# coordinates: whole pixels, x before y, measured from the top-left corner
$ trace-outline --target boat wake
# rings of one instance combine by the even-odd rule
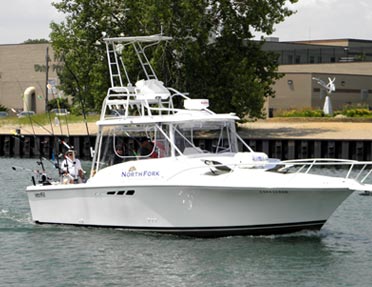
[[[1,226],[5,226],[6,228],[13,227],[19,227],[18,224],[25,225],[34,225],[30,214],[28,213],[15,213],[6,209],[1,209],[0,212],[0,218]]]

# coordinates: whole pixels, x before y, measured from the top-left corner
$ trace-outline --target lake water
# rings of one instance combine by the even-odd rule
[[[36,168],[36,160],[0,158],[0,177],[1,181],[0,204],[0,286],[214,286],[273,286],[277,287],[304,286],[372,286],[372,196],[359,196],[357,192],[350,196],[337,210],[320,232],[303,232],[290,235],[276,236],[242,236],[212,239],[196,239],[165,235],[139,233],[116,229],[69,227],[71,226],[36,225],[32,222],[26,195],[24,190],[26,185],[31,184],[31,175],[24,171],[12,171],[11,166]]]

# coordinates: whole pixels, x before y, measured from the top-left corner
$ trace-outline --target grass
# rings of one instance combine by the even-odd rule
[[[334,111],[333,116],[327,115],[325,115],[323,111],[318,109],[305,108],[300,110],[293,109],[291,110],[282,111],[277,114],[276,117],[301,117],[314,118],[312,117],[319,118],[331,118],[340,115],[344,116],[348,118],[372,118],[372,111],[367,108],[363,107],[346,107],[342,110],[338,110]]]
[[[277,117],[323,117],[325,116],[322,110],[313,109],[309,108],[305,108],[301,110],[299,110],[295,109],[283,111],[278,114]]]
[[[81,115],[74,115],[70,114],[66,116],[60,116],[56,117],[56,116],[51,114],[49,119],[48,114],[38,114],[31,116],[31,118],[27,117],[21,118],[16,117],[18,116],[10,116],[0,119],[0,126],[9,125],[27,125],[31,124],[31,120],[34,124],[41,125],[46,125],[50,124],[50,121],[55,122],[55,118],[59,119],[60,124],[65,124],[67,119],[67,123],[83,123],[85,118]],[[101,115],[87,115],[87,122],[94,122],[98,120]]]

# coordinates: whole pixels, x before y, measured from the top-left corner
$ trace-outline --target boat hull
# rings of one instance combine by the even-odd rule
[[[324,221],[306,222],[300,222],[288,224],[259,225],[255,226],[238,226],[216,227],[187,228],[183,227],[178,228],[174,227],[165,228],[163,227],[144,227],[122,226],[95,225],[79,224],[53,223],[35,221],[35,223],[40,225],[47,224],[69,225],[102,228],[115,228],[138,232],[146,232],[170,234],[174,235],[204,238],[223,237],[229,236],[260,235],[285,234],[297,232],[305,230],[312,230],[317,231],[322,228],[326,221],[325,219]]]
[[[63,224],[130,229],[130,230],[168,233],[191,236],[208,237],[254,234],[276,234],[294,232],[305,229],[319,230],[337,207],[353,192],[347,188],[257,188],[253,187],[247,188],[238,187],[177,185],[141,186],[89,186],[89,184],[75,185],[51,187],[38,186],[32,187],[27,190],[33,220],[37,223]]]

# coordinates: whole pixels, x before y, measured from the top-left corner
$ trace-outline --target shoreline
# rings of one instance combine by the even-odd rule
[[[245,123],[240,125],[239,134],[244,138],[277,139],[317,139],[340,140],[372,140],[372,120],[364,121],[337,120],[326,121],[303,119],[296,118],[291,120],[286,119],[284,120],[259,120],[255,122]]]
[[[238,124],[238,131],[241,137],[245,138],[268,139],[331,139],[338,140],[342,139],[351,140],[372,140],[372,119],[352,119],[348,118],[344,119],[302,118],[270,118],[272,119],[259,120],[242,124]],[[42,126],[34,125],[33,126],[27,124],[19,125],[6,124],[2,125],[0,121],[0,135],[13,135],[18,128],[21,134],[26,135],[33,135],[33,129],[36,135],[47,135],[64,136],[68,135],[75,136],[87,136],[89,131],[89,136],[95,136],[97,132],[97,126],[95,122],[88,122],[88,133],[85,123],[70,123],[67,129],[67,125],[57,126],[53,125],[53,133],[52,133],[50,124]]]

